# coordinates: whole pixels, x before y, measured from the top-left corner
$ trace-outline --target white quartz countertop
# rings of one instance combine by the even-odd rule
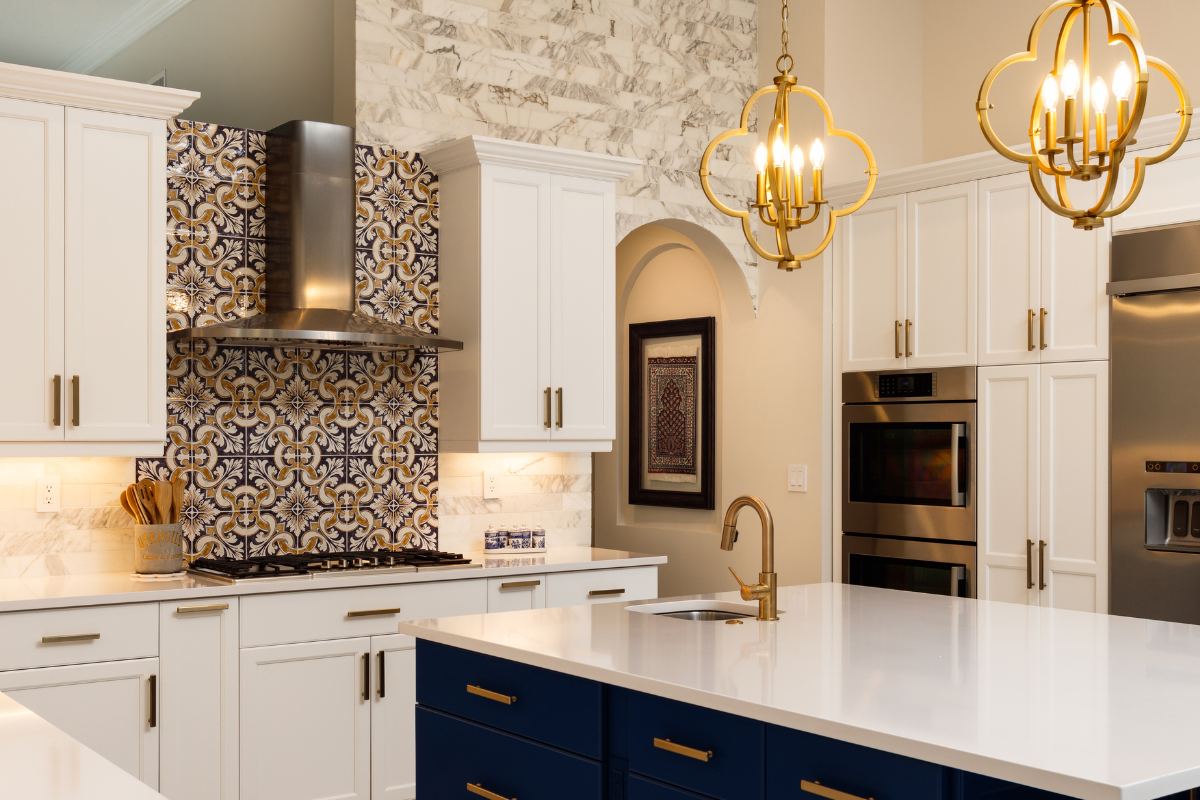
[[[0,797],[27,800],[164,800],[163,796],[7,696],[0,693]]]
[[[0,580],[0,613],[15,611],[139,602],[171,601],[195,598],[233,596],[369,586],[486,578],[666,564],[666,557],[586,547],[550,547],[546,552],[526,555],[488,555],[482,551],[464,553],[482,568],[444,569],[423,569],[413,572],[350,572],[287,578],[251,580],[233,584],[191,576],[169,581],[149,581],[137,579],[129,573],[116,573]]]
[[[762,623],[749,618],[742,625],[686,621],[627,611],[628,602],[402,622],[398,631],[418,637],[1081,798],[1101,800],[1148,800],[1200,785],[1200,626],[834,584],[817,584],[779,589],[780,621]],[[699,596],[738,601],[735,593]]]

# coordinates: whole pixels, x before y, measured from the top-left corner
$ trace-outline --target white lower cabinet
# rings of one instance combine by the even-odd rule
[[[981,368],[979,372],[978,501],[979,509],[979,598],[1104,613],[1108,610],[1108,520],[1108,363],[1100,361]]]
[[[374,669],[371,708],[371,793],[374,800],[413,800],[416,796],[415,688],[416,654],[416,638],[401,634],[371,637],[371,650]]]
[[[159,788],[159,734],[154,686],[159,667],[158,658],[137,659],[0,672],[0,690],[86,746],[155,789]]]
[[[556,573],[547,575],[545,607],[560,607],[608,602],[652,599],[657,597],[657,566]]]
[[[240,753],[241,797],[251,800],[313,800],[365,798],[370,797],[371,749],[371,707],[368,698],[371,641],[368,637],[245,649],[241,651],[241,740]]]
[[[159,680],[160,754],[160,791],[170,800],[236,800],[238,796],[239,695],[238,597],[229,597],[159,604],[161,676]]]
[[[490,578],[487,583],[487,613],[546,608],[546,575],[523,575],[506,578]]]

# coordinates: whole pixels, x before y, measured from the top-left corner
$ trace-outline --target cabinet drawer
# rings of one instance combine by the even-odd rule
[[[139,604],[7,613],[0,616],[0,670],[19,669],[153,657],[158,655],[158,616],[156,604]]]
[[[628,800],[706,800],[702,796],[643,777],[631,774],[628,778]]]
[[[597,682],[422,640],[417,642],[417,703],[431,707],[596,759],[603,758],[603,686]]]
[[[419,706],[416,711],[417,755],[417,781],[423,798],[486,798],[490,800],[563,800],[602,800],[602,764],[524,739],[462,720]],[[477,787],[475,791],[467,790],[468,783]]]
[[[405,620],[486,613],[487,607],[485,580],[456,580],[446,582],[290,592],[246,597],[241,600],[240,642],[242,647],[250,647],[396,633],[398,620]]]
[[[819,784],[824,787],[858,797],[876,800],[936,800],[947,796],[947,771],[939,765],[791,729],[768,725],[766,735],[766,776],[767,796],[781,800],[817,800],[817,795],[802,789],[802,781]]]
[[[732,800],[763,795],[764,724],[758,721],[649,695],[633,692],[629,699],[629,766],[631,771],[677,786],[715,797]]]
[[[487,613],[495,613],[509,611],[527,610],[546,607],[546,576],[542,574],[535,575],[521,575],[502,578],[492,578],[487,580]]]
[[[963,772],[958,774],[960,785],[956,796],[965,800],[1069,800],[1067,796],[1045,790],[972,773]],[[1188,793],[1184,792],[1162,800],[1183,800],[1188,797]]]
[[[552,573],[547,576],[546,607],[559,607],[606,602],[642,600],[657,598],[657,566],[611,569],[564,573]]]

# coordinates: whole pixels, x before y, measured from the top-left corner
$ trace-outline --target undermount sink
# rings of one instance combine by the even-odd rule
[[[757,617],[758,604],[711,600],[687,600],[679,601],[633,605],[625,607],[628,611],[695,621],[723,621]]]

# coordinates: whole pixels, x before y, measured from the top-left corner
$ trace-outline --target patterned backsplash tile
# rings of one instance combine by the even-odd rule
[[[189,556],[242,557],[282,552],[431,547],[438,545],[437,357],[409,352],[381,353],[218,344],[205,340],[168,347],[168,436],[163,458],[138,460],[137,477],[185,478],[184,532]],[[175,329],[263,313],[265,268],[266,134],[202,123],[171,121],[168,148],[168,327]],[[361,313],[437,332],[437,179],[417,156],[382,146],[356,147],[356,286]]]

